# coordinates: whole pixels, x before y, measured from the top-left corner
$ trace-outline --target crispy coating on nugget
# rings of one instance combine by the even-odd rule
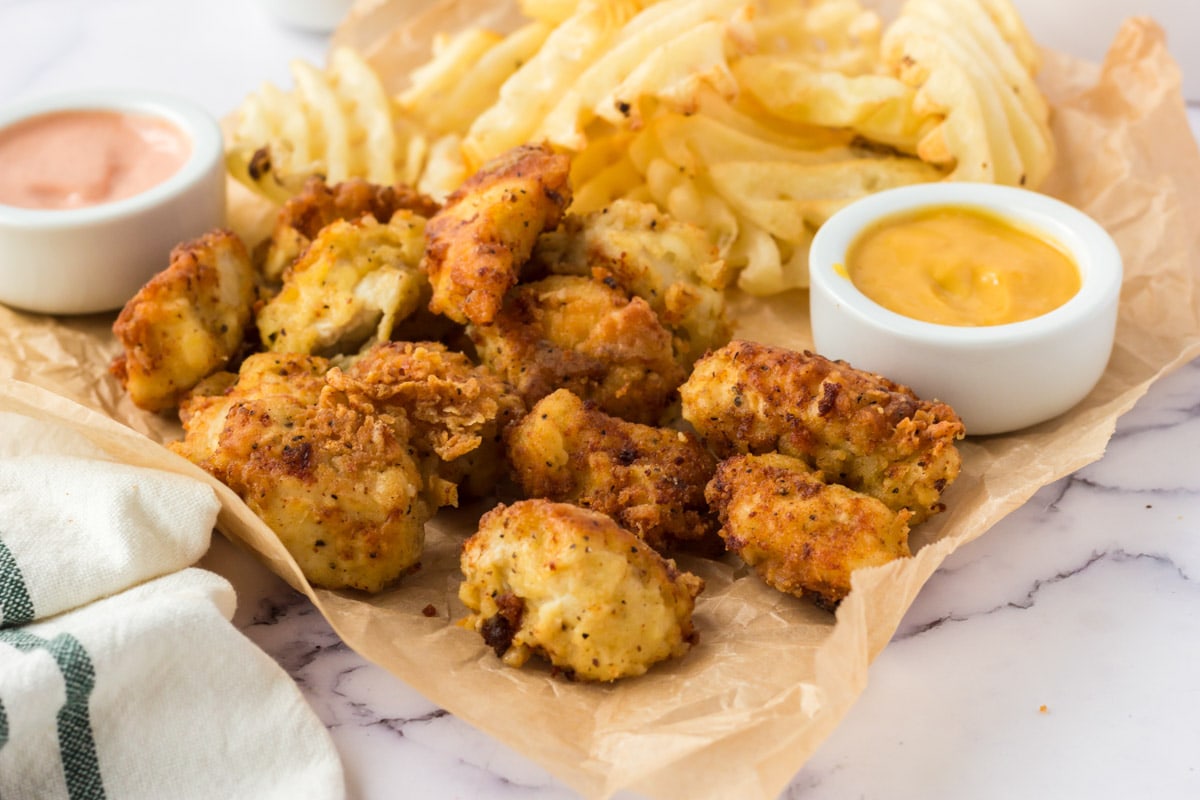
[[[229,486],[274,531],[311,583],[331,589],[350,588],[376,593],[418,564],[424,541],[424,524],[432,514],[421,474],[395,419],[351,406],[339,394],[325,387],[323,376],[328,363],[314,356],[261,354],[248,357],[237,381],[223,392],[196,396],[185,408],[185,439],[172,447]]]
[[[827,479],[880,499],[891,509],[911,509],[914,525],[942,510],[941,494],[958,476],[962,461],[954,442],[965,434],[962,422],[947,404],[920,400],[908,387],[817,355],[745,341],[735,341],[698,361],[690,378],[680,389],[684,416],[719,457],[737,453],[779,452],[803,459],[812,469],[822,471]]]
[[[548,273],[610,276],[622,289],[647,301],[675,338],[676,353],[686,368],[707,351],[729,342],[732,328],[727,318],[723,290],[729,278],[729,271],[707,233],[700,227],[674,219],[650,203],[621,199],[602,209],[583,216],[568,215],[558,230],[543,234],[538,241],[532,259]]]
[[[337,220],[356,220],[368,215],[382,223],[388,222],[397,210],[406,210],[426,219],[434,215],[441,207],[435,200],[404,185],[382,186],[357,178],[330,185],[322,177],[310,177],[300,192],[286,201],[279,211],[261,266],[262,275],[270,282],[280,281],[286,268],[293,262],[324,227]]]
[[[505,469],[501,432],[525,413],[525,405],[508,384],[486,368],[474,364],[465,354],[449,350],[442,344],[430,342],[390,342],[374,346],[344,370],[333,368],[326,377],[328,384],[351,397],[365,399],[381,412],[405,419],[412,429],[412,442],[422,458],[432,459],[438,475],[467,496],[478,497],[492,492]]]
[[[424,219],[401,209],[385,225],[368,216],[354,221],[338,220],[323,228],[297,261],[285,271],[282,289],[258,311],[256,322],[263,344],[274,352],[308,353],[323,356],[351,353],[370,341],[388,341],[396,323],[417,309],[427,279],[418,268],[423,245]]]
[[[721,462],[707,489],[707,500],[721,518],[720,534],[729,549],[736,553],[772,587],[797,596],[809,596],[828,609],[836,606],[851,590],[851,574],[857,569],[910,556],[908,545],[908,509],[895,512],[876,499],[835,484],[826,484],[819,473],[811,472],[802,460],[775,453],[757,456],[740,454]]]
[[[529,500],[498,506],[481,517],[478,531],[465,543],[460,561],[464,576],[458,596],[472,613],[461,624],[479,632],[505,664],[520,668],[535,652],[568,677],[590,681],[609,681],[642,675],[655,663],[685,654],[698,639],[691,619],[696,596],[703,590],[703,579],[681,570],[604,514],[571,505],[541,500]]]
[[[508,432],[508,452],[516,481],[527,496],[570,502],[607,514],[623,527],[634,532],[659,552],[666,552],[685,542],[699,542],[715,532],[715,520],[708,512],[703,490],[716,469],[716,460],[694,434],[628,422],[599,411],[563,388],[537,402],[528,415]]]
[[[170,408],[201,379],[224,368],[238,352],[251,319],[256,294],[252,266],[244,244],[231,231],[217,230],[173,248],[168,268],[154,276],[124,307],[113,325],[113,333],[125,350],[111,362],[110,371],[124,385],[134,403],[141,409],[156,411]]]
[[[487,163],[447,198],[444,208],[431,218],[426,230],[427,245],[423,264],[434,290],[429,309],[461,323],[488,324],[494,319],[500,308],[505,294],[516,282],[521,265],[528,259],[539,233],[557,226],[572,196],[568,180],[570,162],[567,156],[554,154],[548,147],[528,145],[510,150]]]
[[[214,373],[196,386],[180,403],[179,411],[185,434],[185,439],[170,444],[171,448],[198,465],[215,452],[227,413],[234,404],[243,400],[277,396],[293,397],[316,403],[324,386],[324,376],[330,367],[327,359],[297,354],[253,354],[242,363],[237,373],[224,372]]]
[[[483,363],[508,380],[529,406],[559,388],[566,388],[610,414],[635,422],[657,423],[686,374],[673,355],[671,337],[647,303],[639,298],[629,299],[623,292],[585,277],[553,276],[514,288],[492,325],[469,325],[468,332]]]

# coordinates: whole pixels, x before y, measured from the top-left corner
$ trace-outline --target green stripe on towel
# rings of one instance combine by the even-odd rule
[[[80,642],[69,634],[61,633],[49,641],[20,630],[0,630],[0,642],[6,643],[23,652],[39,649],[46,650],[54,659],[63,677],[66,691],[66,701],[57,714],[58,739],[65,780],[71,800],[104,800],[105,794],[96,754],[95,744],[90,722],[89,700],[95,683],[95,672],[89,656]]]
[[[20,569],[12,553],[0,537],[0,628],[24,625],[34,620],[34,608]]]

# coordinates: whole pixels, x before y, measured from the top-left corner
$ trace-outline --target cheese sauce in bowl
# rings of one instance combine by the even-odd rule
[[[118,309],[155,273],[166,267],[173,246],[224,223],[225,186],[222,137],[215,118],[192,103],[172,96],[110,91],[41,98],[0,109],[0,302],[21,310],[55,314],[93,313]]]
[[[1008,324],[1037,317],[1063,305],[1081,289],[1080,271],[1068,251],[1044,235],[1021,227],[997,215],[976,208],[934,207],[883,219],[864,231],[853,243],[846,257],[846,268],[853,284],[876,303],[905,316],[941,325],[984,326]]]
[[[817,232],[810,253],[810,311],[814,344],[817,351],[908,385],[922,397],[948,402],[964,421],[968,435],[1005,433],[1049,420],[1073,407],[1093,389],[1107,366],[1114,337],[1123,271],[1120,253],[1109,234],[1086,214],[1054,198],[1027,190],[989,184],[944,182],[910,186],[870,195],[839,210]]]

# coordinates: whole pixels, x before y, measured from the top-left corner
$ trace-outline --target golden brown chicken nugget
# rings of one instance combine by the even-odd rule
[[[426,228],[426,251],[423,264],[434,290],[429,309],[461,323],[490,324],[499,310],[506,292],[517,283],[520,267],[529,257],[539,233],[557,226],[571,198],[568,156],[555,154],[546,146],[525,145],[513,149],[488,162],[447,198],[444,208],[431,218]]]
[[[558,388],[567,388],[585,400],[594,401],[602,411],[634,422],[657,423],[686,374],[673,355],[672,338],[648,304],[600,282],[577,276],[554,276],[514,288],[492,325],[470,325],[468,331],[482,362],[506,379],[530,406]]]
[[[545,273],[610,276],[622,289],[647,301],[674,337],[679,361],[688,369],[706,351],[728,343],[731,333],[723,290],[729,279],[729,270],[706,232],[700,227],[673,218],[653,204],[620,198],[602,209],[582,216],[567,214],[558,230],[542,234],[531,257],[535,267]]]
[[[922,401],[909,388],[879,376],[815,354],[744,341],[735,341],[697,361],[691,377],[680,388],[683,415],[719,457],[740,453],[781,452],[801,459],[830,480],[880,499],[892,510],[911,509],[914,525],[943,509],[941,494],[959,474],[962,459],[954,443],[964,435],[964,426],[951,407],[938,401]]]
[[[478,531],[464,544],[460,563],[464,578],[458,596],[472,613],[461,624],[479,632],[506,664],[519,668],[536,652],[569,677],[594,682],[643,675],[654,663],[685,654],[698,639],[692,621],[695,599],[703,588],[703,580],[677,567],[605,515],[573,505],[542,500],[529,500],[498,506],[481,517]]]
[[[252,356],[243,364],[243,378],[223,393],[197,397],[188,407],[185,439],[172,447],[226,484],[274,531],[311,583],[330,589],[349,588],[376,593],[417,565],[424,544],[424,524],[432,514],[421,473],[396,420],[347,405],[338,393],[325,389],[322,374],[328,363],[314,357],[265,353]]]
[[[910,556],[908,545],[908,511],[893,512],[878,500],[836,484],[826,484],[819,474],[811,472],[803,461],[777,453],[759,456],[741,455],[722,461],[707,489],[708,502],[719,515],[722,527],[719,532],[729,549],[739,555],[768,585],[795,596],[811,596],[821,605],[832,609],[850,592],[852,571]]]
[[[239,351],[252,316],[252,308],[256,295],[252,266],[243,242],[229,230],[216,230],[173,248],[168,268],[154,276],[124,307],[113,325],[113,333],[125,350],[111,362],[110,371],[125,387],[134,403],[142,409],[156,411],[172,408],[184,394],[205,377],[224,368]]]
[[[316,405],[324,385],[324,376],[331,366],[326,359],[300,354],[255,353],[247,357],[237,373],[217,372],[198,384],[181,400],[179,411],[185,434],[185,439],[169,444],[172,449],[198,465],[215,451],[228,410],[237,402],[279,395],[293,397]]]
[[[271,282],[280,281],[285,270],[317,236],[321,229],[338,220],[358,220],[366,215],[386,224],[397,210],[406,210],[426,219],[434,215],[441,207],[435,200],[405,185],[388,186],[373,184],[357,177],[331,185],[319,176],[308,179],[299,193],[287,200],[279,210],[261,267],[264,277]]]
[[[659,552],[666,552],[685,542],[698,543],[716,532],[715,518],[709,513],[703,490],[716,469],[716,460],[694,434],[628,422],[603,413],[563,388],[540,400],[525,418],[507,433],[508,451],[516,481],[527,496],[569,502],[610,515],[618,524],[636,533]]]
[[[427,280],[418,267],[423,245],[424,219],[401,209],[385,225],[368,216],[352,221],[338,220],[321,229],[317,237],[286,271],[281,290],[256,312],[256,325],[265,348],[278,352],[305,353],[327,356],[352,353],[370,341],[388,341],[396,324],[417,309]]]
[[[505,469],[501,432],[525,413],[525,405],[510,386],[489,370],[472,362],[466,355],[434,342],[390,342],[373,346],[344,370],[334,368],[327,376],[328,384],[338,390],[367,400],[381,412],[404,417],[412,428],[412,442],[422,458],[432,458],[438,475],[468,497],[480,497],[492,492]]]

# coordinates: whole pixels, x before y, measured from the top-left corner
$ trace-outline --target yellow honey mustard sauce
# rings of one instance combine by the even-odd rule
[[[1016,322],[1040,316],[1066,303],[1082,287],[1079,269],[1066,250],[1041,234],[982,209],[946,206],[885,218],[860,234],[847,252],[846,272],[856,287],[877,303],[904,316],[932,323],[959,326],[990,326]]]

